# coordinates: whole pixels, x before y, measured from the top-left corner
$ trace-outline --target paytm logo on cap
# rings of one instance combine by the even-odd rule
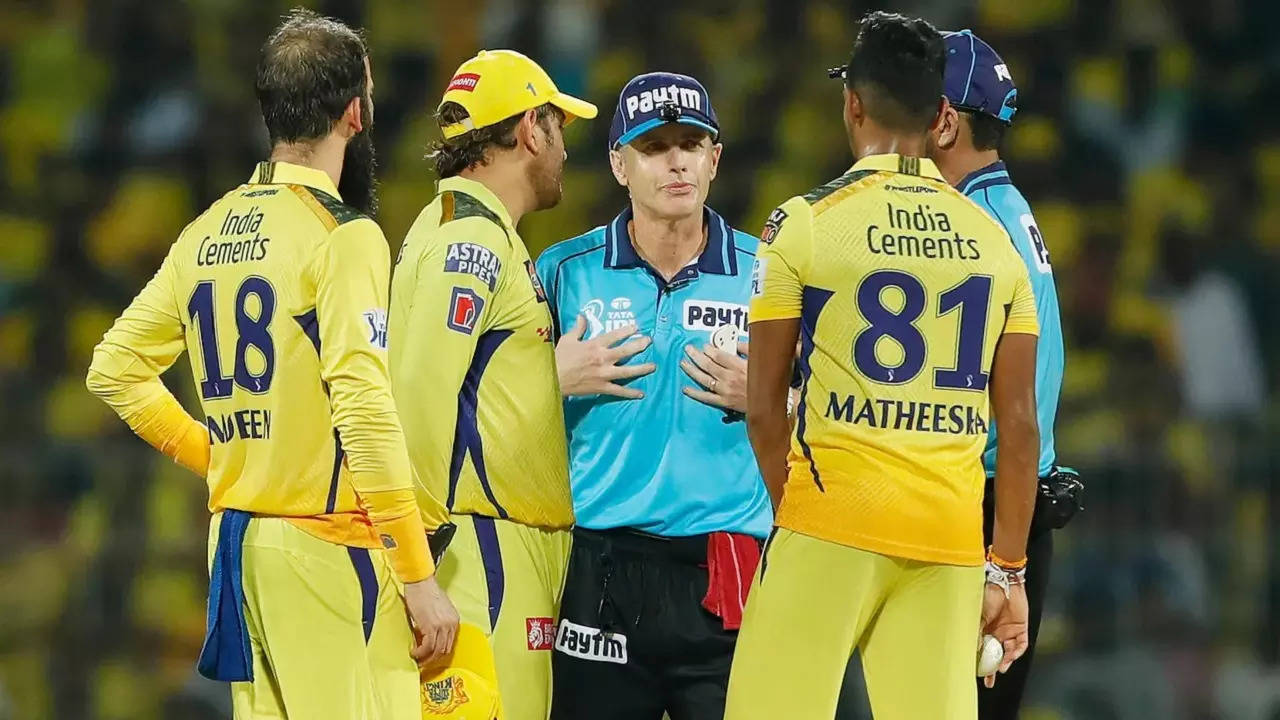
[[[701,93],[693,88],[684,88],[673,84],[669,86],[644,91],[627,97],[624,102],[629,121],[634,119],[637,113],[650,113],[660,104],[670,102],[691,110],[702,112]]]

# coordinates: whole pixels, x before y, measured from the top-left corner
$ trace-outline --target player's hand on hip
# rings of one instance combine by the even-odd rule
[[[630,365],[622,364],[651,345],[649,337],[639,337],[623,342],[637,332],[637,327],[631,324],[588,340],[583,339],[587,326],[585,317],[579,314],[572,329],[560,338],[555,349],[557,372],[562,394],[566,396],[583,396],[602,394],[637,400],[645,395],[641,390],[621,385],[615,381],[644,376],[654,372],[657,366],[653,362]]]
[[[704,403],[725,409],[747,412],[747,359],[748,345],[739,341],[736,354],[710,345],[698,349],[689,344],[685,348],[686,358],[682,360],[680,366],[690,377],[706,390],[700,390],[688,387],[683,388],[684,395]]]
[[[982,616],[982,632],[993,636],[1002,643],[1004,654],[999,669],[1000,674],[1006,672],[1013,663],[1025,653],[1029,646],[1029,610],[1024,584],[1011,585],[1007,599],[1003,589],[996,585],[989,583],[985,585]],[[996,675],[984,677],[984,684],[989,688],[994,686]]]
[[[438,585],[435,577],[431,576],[419,582],[409,583],[404,586],[404,596],[407,611],[412,624],[416,642],[411,654],[420,664],[428,665],[449,655],[452,651],[460,620],[457,610],[443,590]]]

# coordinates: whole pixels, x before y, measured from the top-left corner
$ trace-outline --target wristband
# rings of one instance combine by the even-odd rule
[[[1004,568],[989,560],[985,566],[986,583],[995,585],[1001,589],[1008,600],[1013,586],[1025,584],[1025,568],[1014,570]]]
[[[1025,555],[1019,561],[1008,561],[998,556],[990,546],[987,553],[987,561],[1007,571],[1016,571],[1025,569],[1028,561]]]

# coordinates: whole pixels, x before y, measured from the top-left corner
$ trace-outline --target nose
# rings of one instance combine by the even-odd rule
[[[667,151],[667,162],[670,170],[676,173],[682,173],[688,170],[689,164],[689,158],[690,154],[678,146],[674,146]]]

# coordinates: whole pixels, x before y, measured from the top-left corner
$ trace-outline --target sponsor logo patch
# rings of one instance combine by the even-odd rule
[[[653,112],[654,108],[664,103],[672,103],[690,110],[701,112],[701,95],[696,89],[672,86],[651,89],[627,96],[623,102],[627,115],[628,120],[634,120],[638,113],[646,113]]]
[[[460,73],[452,78],[446,89],[446,93],[455,90],[460,90],[470,92],[474,90],[480,79],[480,75],[473,73]]]
[[[1036,265],[1041,274],[1052,274],[1052,269],[1049,252],[1044,239],[1035,222],[1034,217],[1030,214],[1022,214],[1019,220],[1031,243],[1031,247]]]
[[[469,288],[454,286],[446,325],[452,330],[469,335],[474,331],[484,306],[484,300]]]
[[[526,260],[525,265],[531,281],[537,301],[543,303],[547,302],[547,297],[543,286],[537,274],[535,264],[531,261]]]
[[[684,329],[698,331],[711,331],[724,325],[734,324],[743,332],[747,331],[748,319],[748,306],[732,303],[708,300],[691,299],[684,303],[683,322]]]
[[[467,242],[449,244],[445,260],[444,271],[472,275],[487,285],[491,292],[495,289],[501,268],[501,261],[487,248],[478,244]]]
[[[425,713],[444,715],[466,703],[470,700],[465,690],[463,678],[456,676],[449,676],[439,680],[422,683],[422,708]]]
[[[593,299],[584,304],[580,310],[588,322],[587,339],[620,328],[636,324],[636,316],[632,309],[632,300],[627,297],[615,297],[608,304],[608,309],[602,299]]]
[[[581,625],[562,619],[556,636],[555,649],[565,654],[585,660],[621,664],[627,664],[627,637],[619,633],[604,633],[599,629]]]
[[[549,650],[553,648],[556,636],[556,631],[553,619],[549,617],[526,617],[527,645],[529,650]]]
[[[376,348],[383,350],[387,349],[387,311],[378,307],[364,312],[362,316],[368,326],[369,338],[369,343]]]
[[[775,240],[783,222],[788,216],[786,212],[780,208],[776,208],[770,214],[766,220],[761,235],[761,243],[770,244]]]

